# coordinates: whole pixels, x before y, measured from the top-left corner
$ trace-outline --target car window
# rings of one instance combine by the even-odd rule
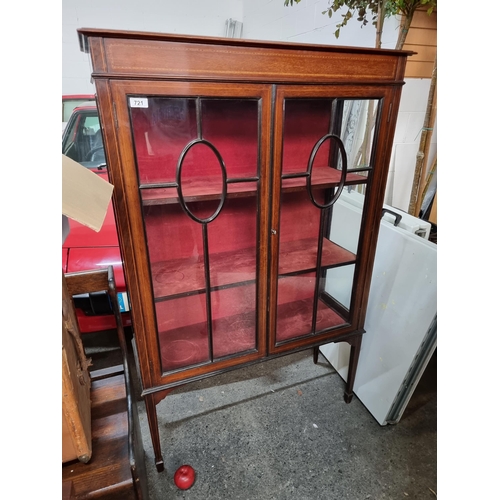
[[[100,124],[99,120],[97,116],[93,116],[87,115],[84,120],[84,124],[83,125],[87,131],[88,134],[95,134],[99,132],[100,130]]]
[[[77,129],[80,123],[81,123],[82,115],[76,115],[73,120],[71,120],[64,132],[63,138],[62,149],[62,153],[67,156],[76,161],[79,161],[79,153],[76,147],[76,141]]]
[[[97,111],[78,111],[72,116],[64,133],[62,147],[62,153],[79,163],[87,167],[92,168],[96,167],[105,163],[105,158],[99,119],[97,115]]]
[[[62,104],[62,122],[67,122],[71,116],[73,110],[84,102],[91,100],[88,96],[84,96],[86,97],[71,99],[63,99]]]

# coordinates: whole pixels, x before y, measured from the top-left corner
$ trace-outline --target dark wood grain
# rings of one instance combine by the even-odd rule
[[[209,44],[220,45],[258,47],[270,49],[278,47],[286,48],[291,50],[298,49],[314,52],[322,51],[327,53],[332,51],[332,45],[312,44],[304,44],[292,42],[243,39],[232,39],[208,36],[199,36],[158,32],[147,32],[135,30],[124,30],[93,28],[81,28],[77,30],[79,36],[80,48],[83,52],[88,52],[88,39],[99,39],[149,40],[154,41],[161,41],[184,42],[194,44]],[[376,49],[367,47],[339,46],[333,48],[339,53],[354,54],[358,53],[371,55],[392,53],[399,57],[402,54],[406,56],[416,53],[412,51],[399,51],[387,49]]]
[[[91,394],[92,402],[92,436],[93,454],[92,458],[87,464],[77,463],[68,463],[62,467],[62,481],[72,481],[76,499],[83,498],[107,498],[137,499],[134,489],[130,468],[128,442],[128,423],[125,390],[125,383],[123,375],[118,375],[92,384]]]
[[[327,46],[273,42],[239,41],[230,43],[226,40],[206,37],[182,37],[174,35],[133,32],[128,33],[106,30],[79,29],[79,34],[91,40],[103,37],[106,59],[94,69],[94,78],[109,75],[145,77],[150,79],[161,77],[184,79],[294,82],[298,81],[322,83],[359,81],[388,83],[398,78],[398,62],[402,53],[389,50],[358,48],[344,48]],[[82,47],[86,48],[89,44],[83,40]],[[405,52],[405,57],[411,53]]]
[[[74,489],[72,480],[63,480],[62,483],[62,500],[74,500],[75,498],[74,493]]]

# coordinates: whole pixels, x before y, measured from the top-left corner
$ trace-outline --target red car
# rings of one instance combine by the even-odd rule
[[[113,265],[115,278],[124,326],[131,326],[130,310],[116,228],[112,204],[110,204],[101,230],[97,232],[70,219],[70,232],[62,246],[62,263],[64,272],[72,272],[96,269]],[[76,107],[69,119],[62,138],[62,153],[108,180],[108,176],[99,120],[95,101],[88,101]],[[107,294],[96,294],[92,293],[74,297],[80,329],[82,333],[87,333],[115,328],[116,324],[110,306],[110,302]]]

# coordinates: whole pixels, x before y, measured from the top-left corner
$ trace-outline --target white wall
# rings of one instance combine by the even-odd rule
[[[90,28],[100,28],[187,34],[219,37],[224,35],[225,22],[228,17],[242,22],[243,12],[243,0],[119,0],[62,0],[62,94],[94,93],[95,89],[90,80],[91,68],[88,54],[80,52],[76,30],[83,27]]]
[[[356,19],[351,19],[346,26],[341,29],[339,39],[335,38],[336,25],[342,21],[341,15],[348,10],[337,11],[330,19],[327,14],[322,14],[327,8],[329,4],[328,0],[303,0],[298,4],[292,6],[284,7],[284,0],[243,0],[243,37],[253,39],[263,39],[305,43],[375,47],[375,27],[370,23],[363,27]],[[382,41],[383,48],[394,48],[397,40],[398,30],[397,32],[398,22],[396,17],[386,19]]]
[[[422,129],[426,111],[431,79],[406,79],[401,99],[393,147],[385,198],[386,203],[407,212],[409,205],[417,154],[419,149]],[[426,163],[427,169],[431,166],[433,158],[437,153],[437,118],[431,136],[431,145]]]
[[[375,42],[375,27],[370,23],[364,27],[354,18],[341,30],[339,39],[335,38],[334,33],[344,11],[335,13],[331,18],[322,13],[329,5],[328,0],[305,0],[286,8],[283,0],[121,0],[118,5],[117,0],[63,0],[62,8],[62,94],[92,93],[96,90],[90,80],[91,68],[89,56],[80,52],[76,30],[80,27],[87,27],[164,32],[224,37],[225,21],[230,18],[243,22],[242,38],[321,44],[360,46],[374,47]],[[421,130],[425,113],[430,79],[412,79],[404,86],[386,193],[386,203],[403,210],[408,208]],[[397,38],[399,21],[396,16],[385,20],[382,42],[383,48],[394,48]],[[432,139],[431,159],[436,150],[437,137],[435,132]]]

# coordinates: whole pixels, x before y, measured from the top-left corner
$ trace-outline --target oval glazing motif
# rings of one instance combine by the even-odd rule
[[[201,224],[213,221],[219,214],[223,207],[227,193],[227,174],[224,162],[219,152],[212,143],[203,139],[197,139],[192,141],[185,147],[180,156],[177,165],[176,175],[177,191],[182,209],[193,220]],[[203,169],[203,161],[200,161],[200,166],[197,172],[201,172],[201,175],[196,175],[191,178],[191,184],[186,186],[187,182],[182,180],[182,171],[185,164],[188,153],[194,154],[194,147],[198,150],[208,148],[214,156],[220,168],[221,174],[221,185],[220,189],[215,189],[204,174]],[[220,195],[220,201],[216,209],[211,215],[204,217],[198,217],[189,207],[187,201],[199,201],[196,194],[205,182],[206,192],[200,196],[206,199],[217,199]],[[199,156],[203,159],[203,153]]]
[[[308,193],[312,202],[316,207],[321,209],[331,207],[338,199],[343,189],[346,178],[348,165],[347,162],[347,155],[342,141],[336,134],[327,134],[317,141],[313,149],[309,158],[308,168],[307,171],[308,175],[306,180]],[[340,181],[334,196],[327,204],[321,204],[315,200],[312,190],[312,171],[315,158],[320,148],[327,140],[331,140],[335,142],[340,152],[342,169],[341,170],[341,176]]]

